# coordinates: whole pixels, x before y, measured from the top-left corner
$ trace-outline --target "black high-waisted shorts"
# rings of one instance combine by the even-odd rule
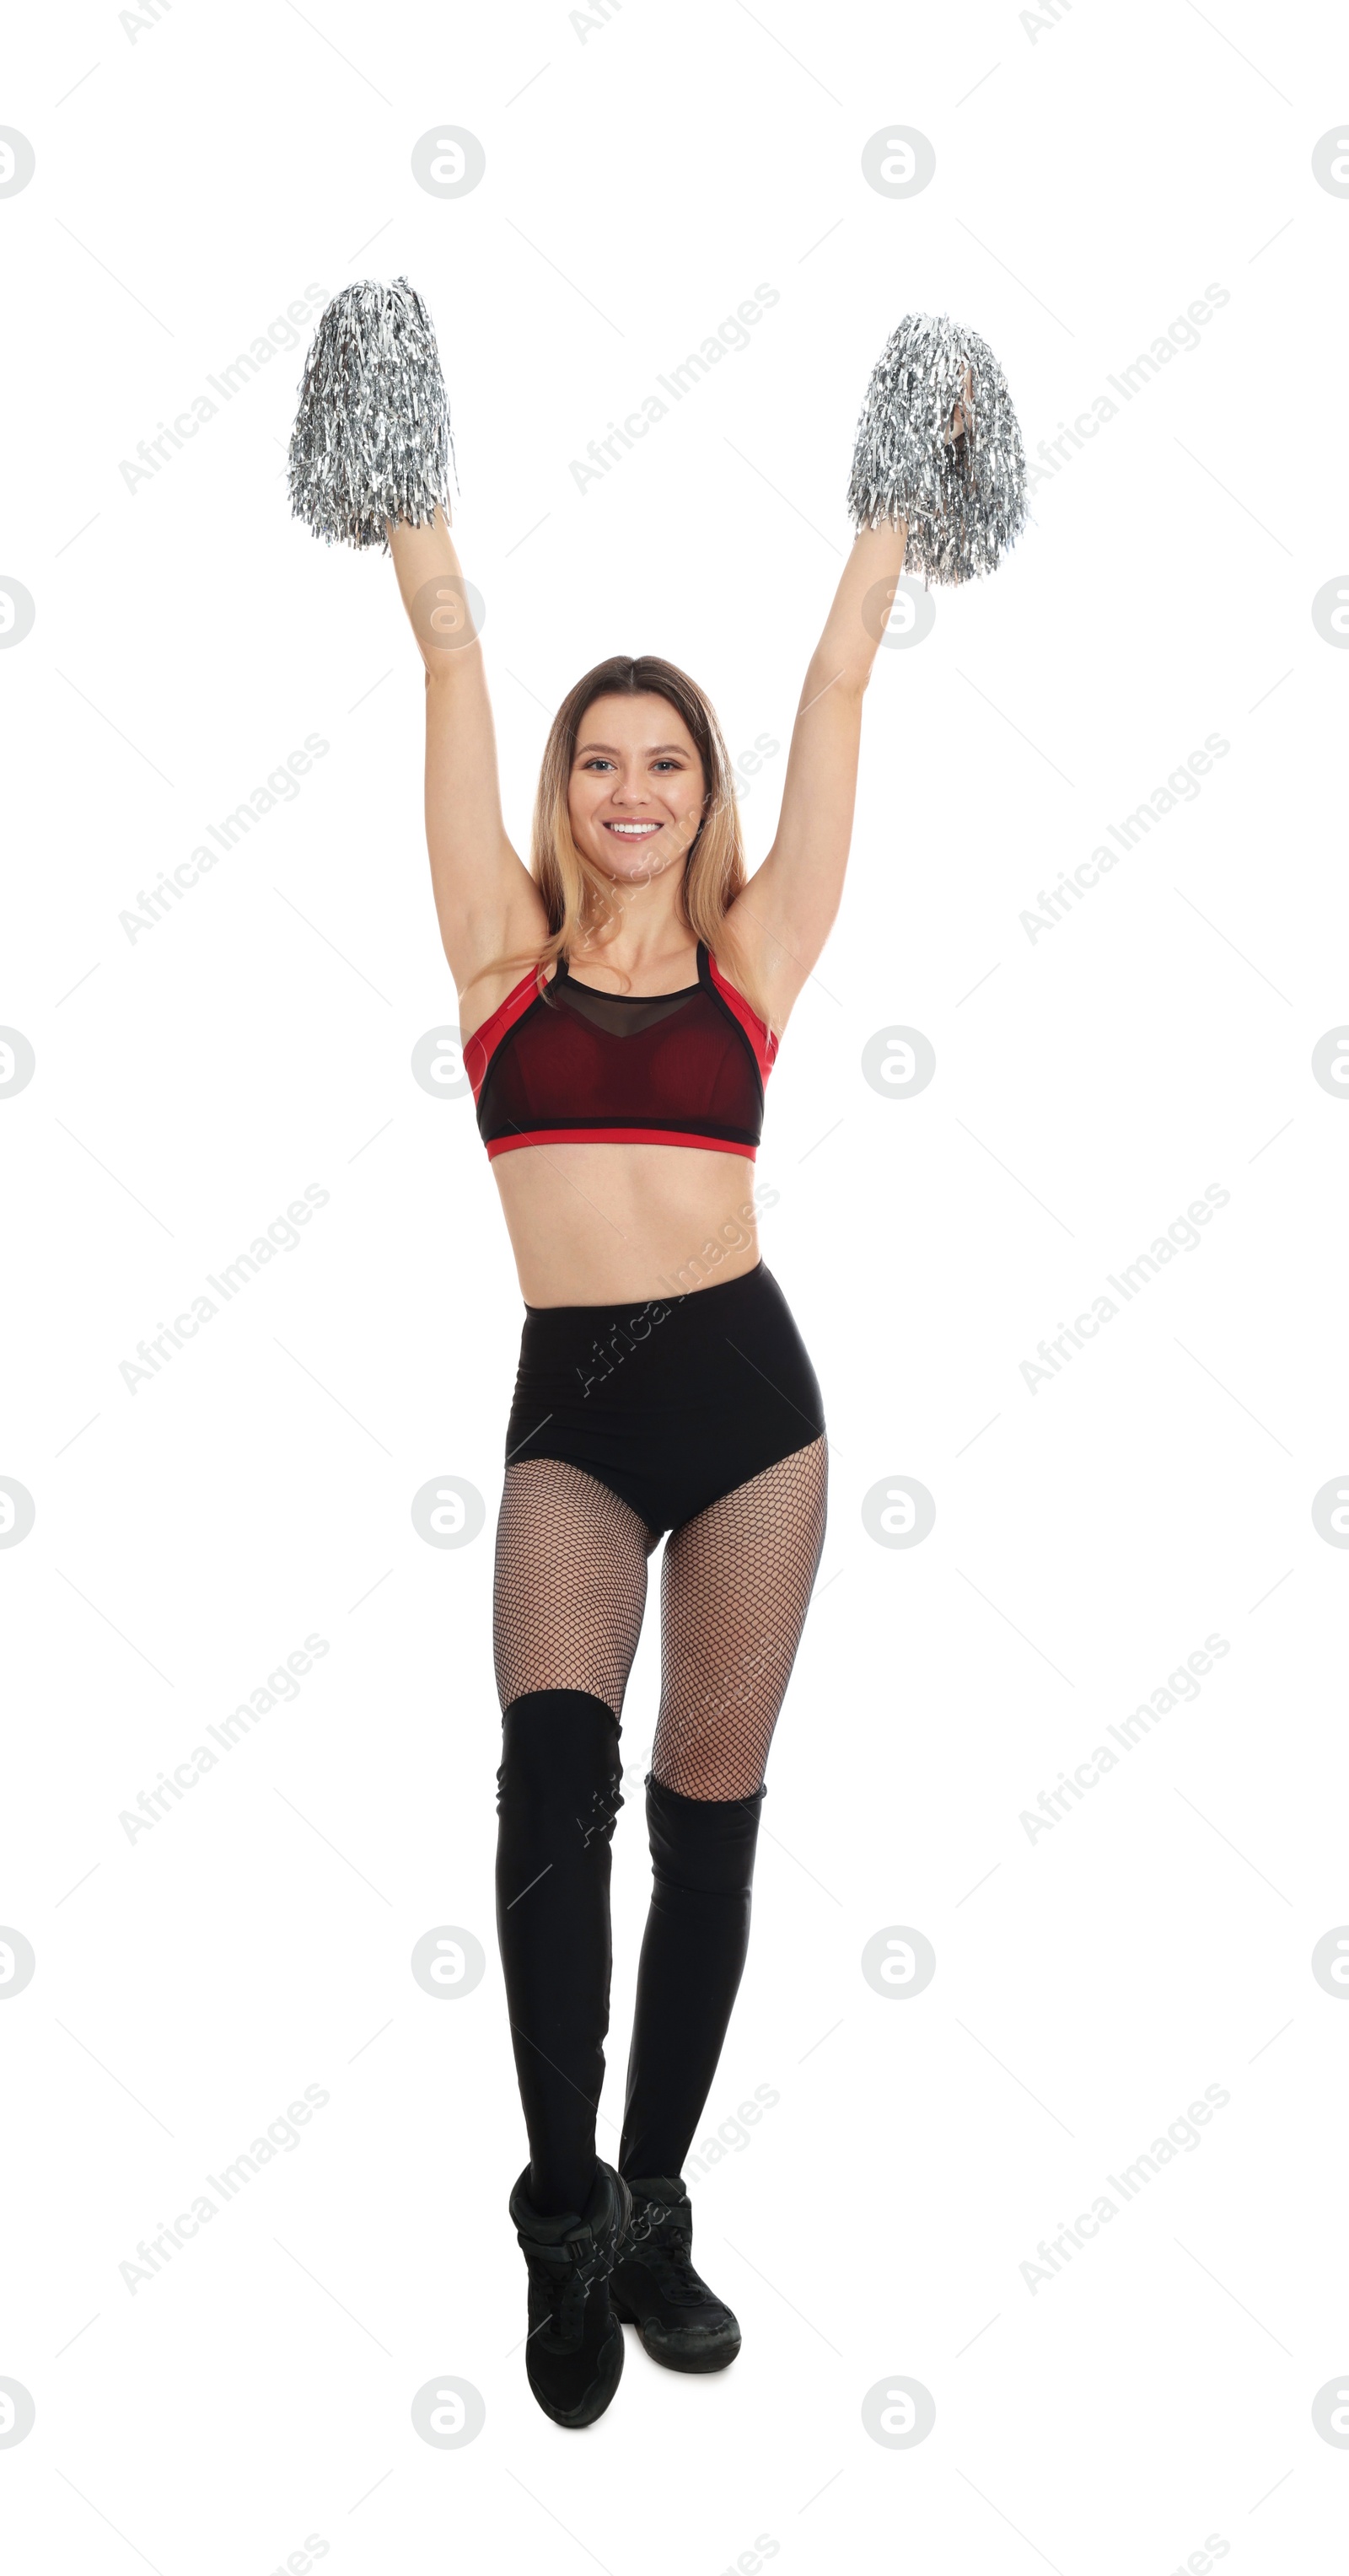
[[[619,1306],[526,1307],[519,1366],[506,1438],[506,1462],[549,1457],[571,1463],[618,1493],[654,1531],[670,1531],[736,1487],[818,1438],[825,1430],[821,1392],[811,1362],[779,1285],[761,1260],[754,1269],[724,1283],[669,1299]]]

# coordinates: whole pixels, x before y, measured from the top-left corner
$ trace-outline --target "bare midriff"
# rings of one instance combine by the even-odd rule
[[[748,1156],[709,1149],[647,1144],[553,1142],[503,1152],[492,1161],[526,1305],[614,1305],[681,1295],[718,1284],[754,1268],[760,1256],[753,1194],[755,1165]]]

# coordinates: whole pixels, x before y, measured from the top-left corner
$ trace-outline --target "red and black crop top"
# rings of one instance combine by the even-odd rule
[[[552,1142],[650,1143],[725,1151],[754,1159],[761,1134],[766,1079],[776,1054],[777,1040],[740,992],[722,975],[705,944],[698,941],[696,984],[672,993],[641,997],[601,992],[570,977],[564,957],[541,994],[533,967],[465,1044],[463,1054],[476,1102],[477,1122],[490,1159],[513,1149]]]

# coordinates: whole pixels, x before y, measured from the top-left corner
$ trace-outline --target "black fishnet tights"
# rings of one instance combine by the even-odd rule
[[[662,1690],[651,1767],[657,1781],[689,1798],[724,1801],[751,1795],[763,1781],[771,1740],[797,1652],[823,1546],[827,1499],[827,1439],[824,1435],[739,1486],[669,1534],[662,1570]],[[497,1534],[494,1633],[497,1684],[503,1710],[523,1694],[556,1689],[591,1693],[619,1717],[646,1603],[648,1560],[660,1538],[625,1501],[584,1471],[562,1461],[526,1459],[507,1466]]]
[[[497,1687],[503,1711],[523,1693],[562,1688],[591,1693],[621,1717],[627,1679],[639,1638],[647,1591],[647,1558],[659,1541],[636,1512],[608,1487],[568,1462],[527,1458],[507,1465],[496,1537],[494,1605],[494,1647]]]

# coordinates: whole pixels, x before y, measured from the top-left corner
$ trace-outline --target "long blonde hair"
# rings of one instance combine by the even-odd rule
[[[687,927],[708,947],[757,1010],[761,1007],[744,980],[744,963],[726,914],[749,879],[732,769],[719,722],[708,698],[685,672],[657,655],[639,657],[614,656],[595,666],[572,687],[556,713],[545,745],[533,815],[530,868],[548,915],[549,935],[540,950],[519,951],[494,961],[486,973],[538,955],[538,986],[543,992],[545,969],[583,940],[602,948],[621,926],[621,900],[613,884],[577,847],[570,825],[569,786],[577,741],[588,708],[602,697],[652,694],[663,698],[683,720],[700,756],[705,786],[703,817],[684,863],[678,910]]]

